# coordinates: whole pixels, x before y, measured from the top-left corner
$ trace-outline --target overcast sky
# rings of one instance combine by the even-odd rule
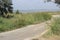
[[[43,0],[13,0],[13,4],[14,10],[30,10],[34,9],[32,10],[37,9],[52,9],[50,10],[54,9],[57,10],[55,9],[59,9],[56,5],[56,4],[52,2],[46,3],[43,2]]]

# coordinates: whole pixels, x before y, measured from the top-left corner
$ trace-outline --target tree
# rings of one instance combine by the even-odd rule
[[[60,0],[43,0],[47,2],[48,2],[52,1],[57,4],[60,4]]]
[[[20,14],[19,9],[18,11],[17,9],[16,14]]]

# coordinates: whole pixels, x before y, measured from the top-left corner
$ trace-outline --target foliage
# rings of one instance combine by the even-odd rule
[[[20,13],[18,9],[16,12],[16,14],[19,14]]]
[[[60,35],[60,17],[56,18],[54,18],[54,20],[51,25],[51,29],[52,33],[56,35]]]

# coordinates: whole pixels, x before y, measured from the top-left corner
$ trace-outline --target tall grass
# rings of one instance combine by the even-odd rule
[[[54,20],[51,25],[51,29],[52,33],[56,35],[60,35],[60,17],[56,18],[54,18]]]
[[[27,25],[38,23],[49,20],[50,18],[51,20],[51,15],[48,13],[41,13],[37,12],[39,13],[32,13],[20,14],[16,13],[18,14],[14,14],[13,13],[14,17],[9,19],[1,17],[0,18],[0,32],[7,31],[15,29],[20,28]]]

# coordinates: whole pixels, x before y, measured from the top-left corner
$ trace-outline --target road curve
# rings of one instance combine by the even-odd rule
[[[0,40],[23,40],[27,39],[31,37],[33,37],[37,35],[39,35],[46,30],[46,26],[47,26],[46,22],[43,22],[43,23],[31,25],[26,27],[15,30],[7,32],[1,33],[0,34]],[[53,18],[55,16],[54,14]]]
[[[22,28],[8,32],[0,33],[0,40],[24,40],[28,38],[33,37],[37,35],[40,35],[44,30],[45,32],[46,28],[45,25],[46,27],[46,22],[42,22],[44,23],[32,25]]]

